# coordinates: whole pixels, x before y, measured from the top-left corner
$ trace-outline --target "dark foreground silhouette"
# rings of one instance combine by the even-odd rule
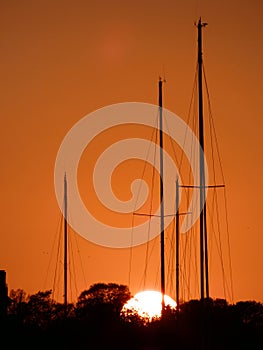
[[[149,322],[133,314],[127,315],[122,315],[121,310],[126,301],[130,299],[131,295],[127,286],[113,283],[108,284],[97,283],[81,293],[76,304],[69,304],[66,311],[64,305],[52,300],[52,291],[41,291],[33,295],[28,295],[22,290],[11,290],[8,302],[6,315],[1,315],[1,344],[7,344],[3,349],[23,348],[28,349],[101,349],[130,350],[207,349],[263,349],[263,304],[255,301],[242,301],[235,304],[229,304],[225,299],[208,299],[203,301],[193,300],[183,303],[178,311],[166,309],[162,318]]]

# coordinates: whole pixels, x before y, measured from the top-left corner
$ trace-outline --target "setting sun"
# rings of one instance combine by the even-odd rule
[[[150,291],[143,291],[138,293],[125,304],[122,311],[123,313],[130,312],[138,315],[142,317],[150,319],[157,318],[161,316],[162,304],[162,294],[157,291],[148,290]],[[176,308],[176,302],[172,298],[165,294],[164,298],[165,306],[169,306],[172,310]]]

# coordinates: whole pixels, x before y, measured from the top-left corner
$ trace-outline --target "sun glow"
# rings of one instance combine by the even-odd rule
[[[125,304],[122,310],[123,314],[137,314],[142,317],[148,319],[158,318],[161,316],[162,304],[162,294],[157,291],[148,290],[150,291],[143,291],[138,293]],[[169,306],[172,309],[176,309],[176,302],[172,298],[165,294],[164,299],[165,306]]]

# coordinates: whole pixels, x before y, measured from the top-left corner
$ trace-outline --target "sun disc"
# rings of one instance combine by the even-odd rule
[[[125,304],[122,310],[123,314],[128,313],[137,314],[142,317],[149,319],[155,318],[159,318],[161,316],[162,306],[162,293],[157,291],[149,290],[147,291],[143,291],[138,293]],[[164,300],[165,306],[169,306],[172,309],[176,309],[176,303],[169,295],[164,295]]]

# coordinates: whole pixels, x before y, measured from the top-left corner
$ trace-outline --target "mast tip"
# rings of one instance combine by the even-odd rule
[[[159,82],[161,82],[165,83],[166,81],[166,79],[161,77],[160,75],[159,77]]]
[[[198,26],[203,27],[207,26],[209,24],[207,22],[203,22],[202,24],[201,15],[199,19],[197,23],[197,21],[194,22],[194,24],[197,28]]]

